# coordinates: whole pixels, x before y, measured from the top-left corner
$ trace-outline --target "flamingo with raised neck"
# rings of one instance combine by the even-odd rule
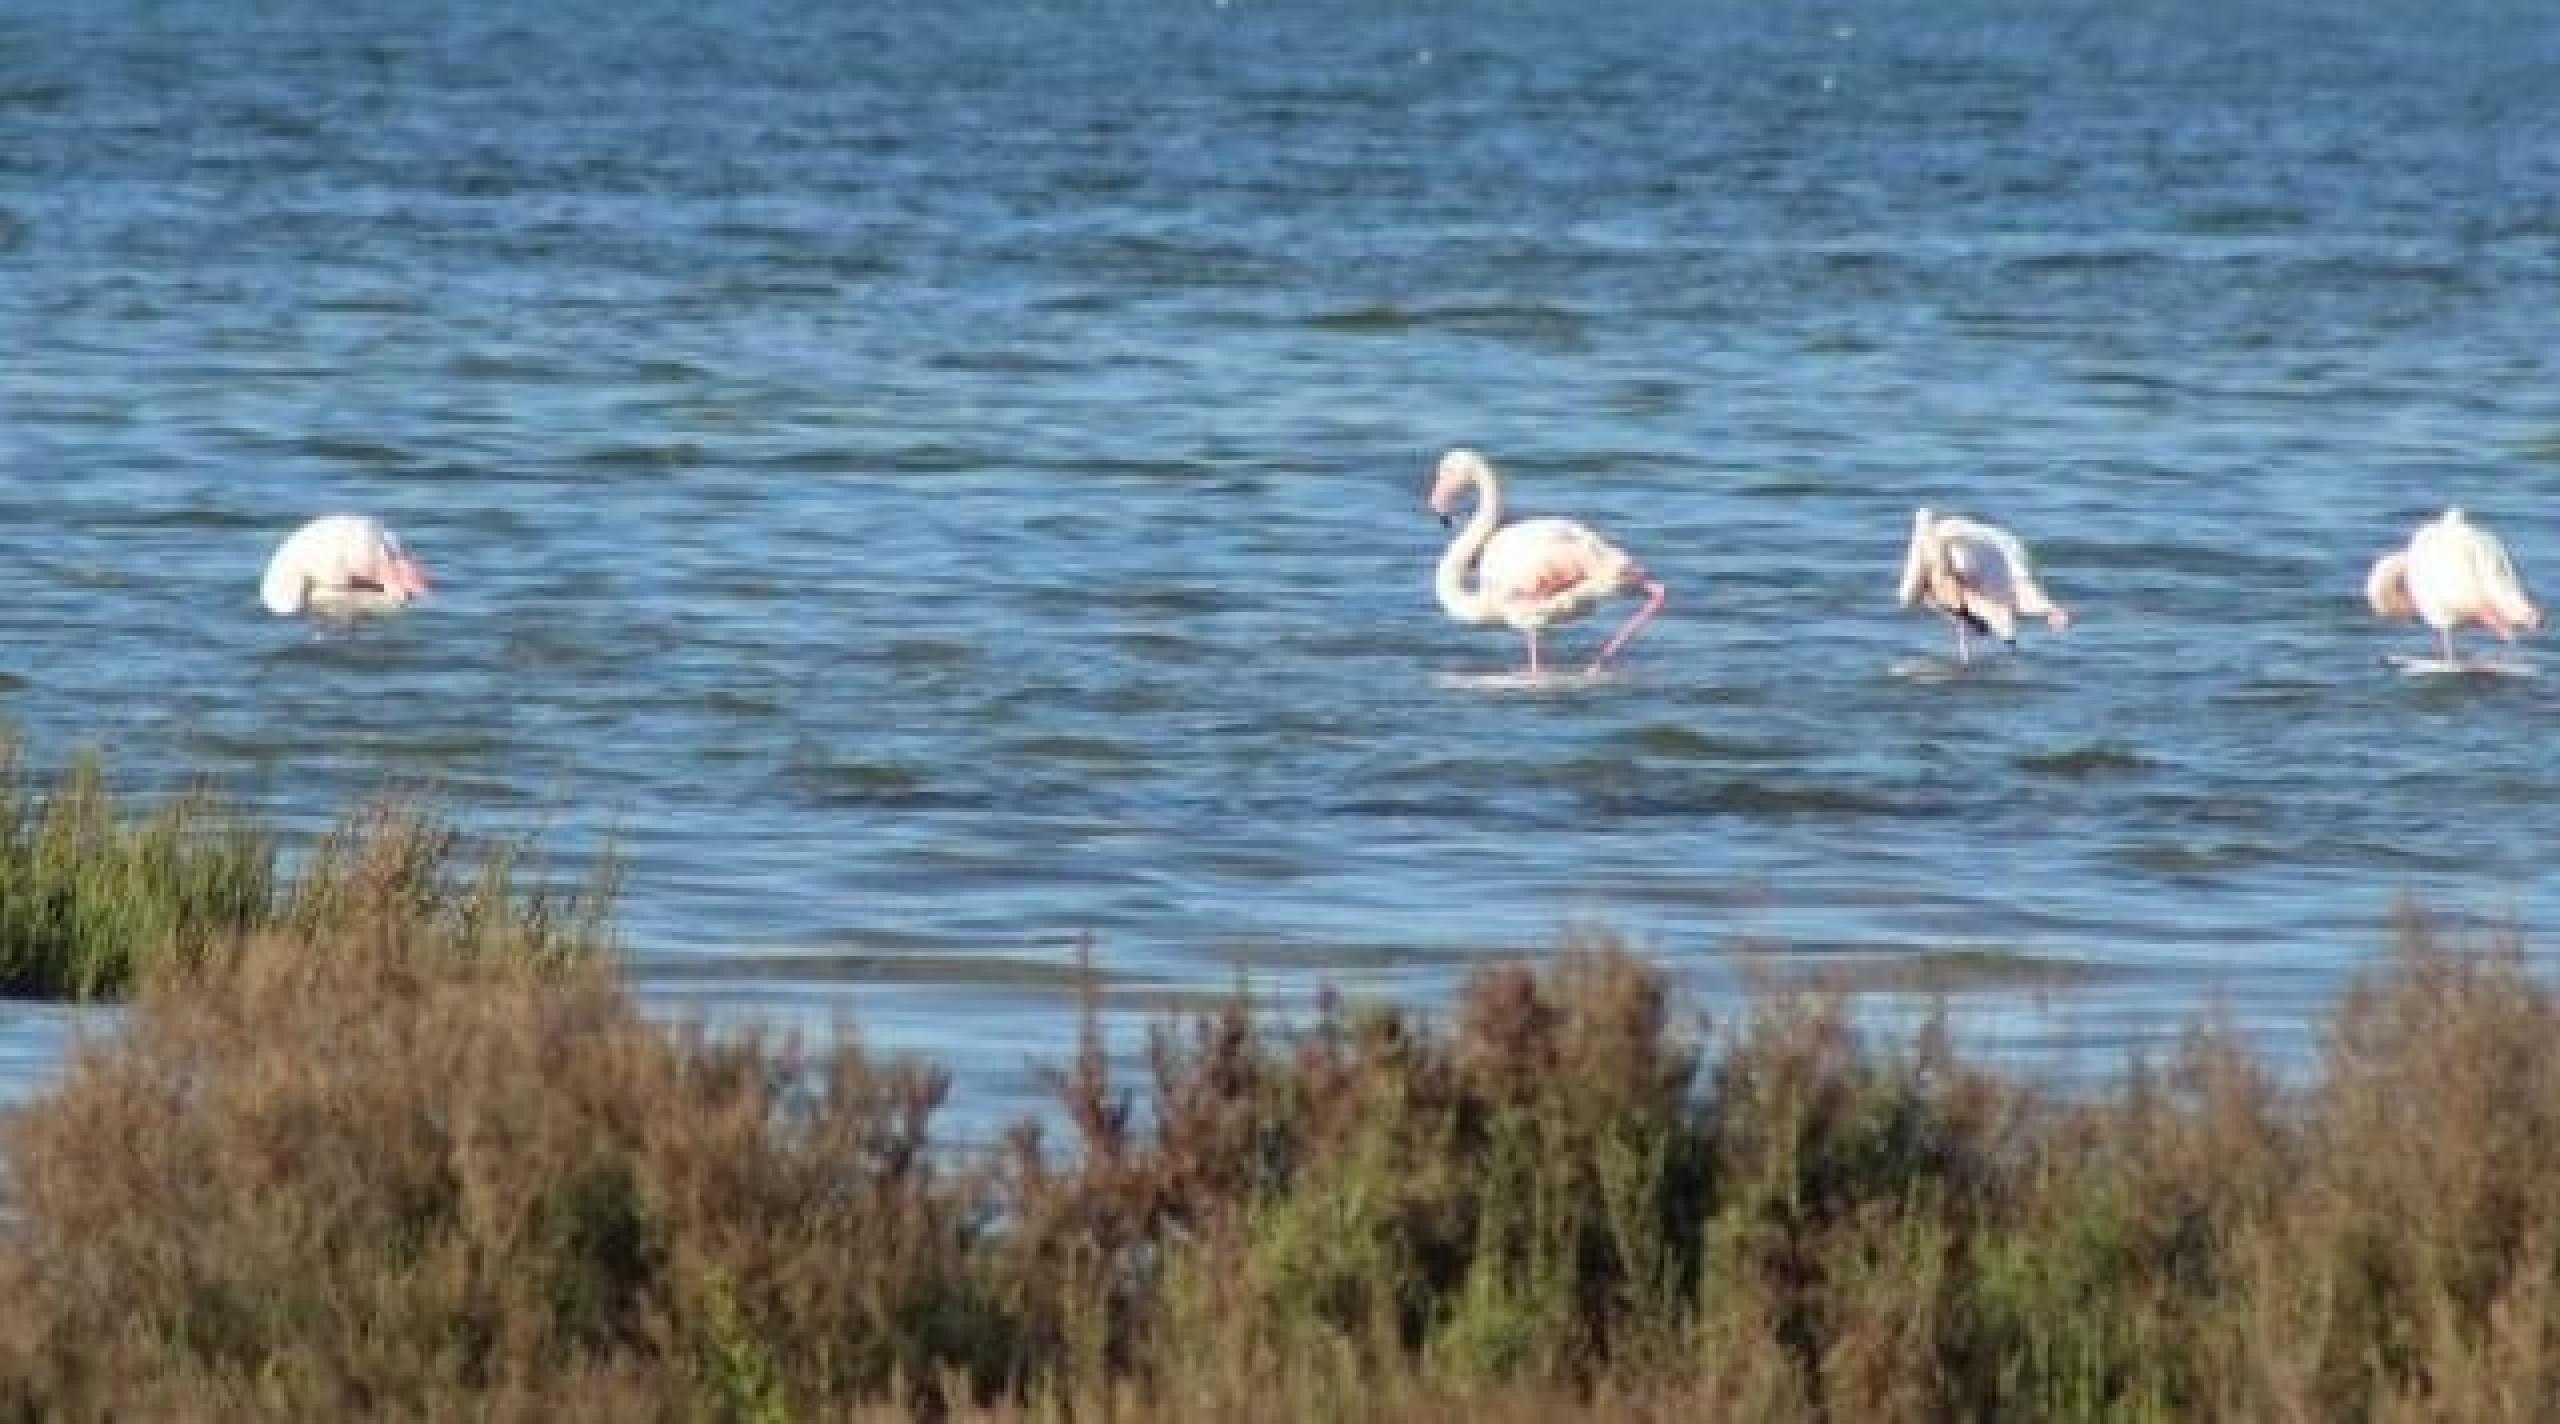
[[[1535,518],[1503,523],[1501,487],[1491,464],[1477,452],[1462,448],[1448,451],[1438,463],[1427,505],[1446,525],[1454,522],[1457,506],[1472,491],[1474,510],[1438,563],[1434,588],[1440,606],[1453,620],[1470,625],[1506,624],[1526,636],[1529,673],[1541,672],[1540,635],[1546,628],[1581,617],[1607,598],[1642,590],[1646,601],[1599,651],[1589,670],[1599,672],[1662,607],[1667,591],[1633,559],[1578,520]]]

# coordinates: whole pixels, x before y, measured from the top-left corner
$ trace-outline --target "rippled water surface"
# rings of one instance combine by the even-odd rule
[[[1966,1020],[1998,1042],[2101,1062],[2213,1000],[2281,1039],[2375,948],[2394,896],[2551,923],[2560,677],[2408,679],[2378,662],[2424,637],[2372,624],[2357,597],[2364,563],[2434,506],[2460,501],[2560,591],[2560,31],[2542,0],[2445,3],[1432,3],[480,4],[101,2],[0,6],[0,704],[48,759],[95,740],[133,783],[209,769],[306,828],[385,781],[433,783],[475,827],[624,847],[628,930],[648,990],[667,1006],[837,1020],[949,1056],[985,1102],[1026,1091],[1025,1063],[1070,1041],[1074,947],[1087,935],[1132,1014],[1250,980],[1285,1002],[1326,980],[1430,1003],[1475,959],[1602,923],[1724,985],[1735,943],[1831,963],[1971,965]],[[1441,532],[1419,507],[1432,459],[1460,441],[1489,451],[1523,507],[1592,519],[1669,581],[1672,601],[1618,682],[1519,692],[1470,685],[1519,656],[1510,634],[1448,624],[1428,592]],[[1948,678],[1946,632],[1891,602],[1908,510],[1919,502],[1997,516],[2031,536],[2076,628]],[[350,639],[318,640],[257,610],[258,565],[292,521],[333,507],[376,510],[409,534],[440,581],[432,608]],[[59,1017],[0,1017],[0,1079],[39,1080],[59,1049]]]

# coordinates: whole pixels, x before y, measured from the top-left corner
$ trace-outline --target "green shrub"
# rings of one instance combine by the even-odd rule
[[[614,872],[608,859],[588,882],[566,890],[520,873],[529,846],[496,844],[468,857],[462,835],[419,799],[386,799],[361,807],[318,843],[289,880],[280,869],[280,844],[203,784],[135,813],[118,804],[96,755],[82,755],[47,789],[37,790],[14,741],[0,736],[0,995],[79,1000],[121,998],[152,973],[195,970],[227,956],[243,937],[279,928],[309,937],[342,931],[366,918],[396,917],[423,926],[449,953],[464,958],[523,956],[557,962],[606,948]]]

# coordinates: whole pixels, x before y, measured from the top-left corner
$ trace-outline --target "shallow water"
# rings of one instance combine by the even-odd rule
[[[2545,744],[2560,679],[2403,677],[2382,659],[2431,649],[2361,609],[2364,563],[2446,501],[2505,532],[2527,575],[2558,568],[2560,35],[2539,0],[2429,5],[1624,4],[1079,3],[873,7],[576,0],[550,7],[105,1],[0,14],[0,711],[55,759],[85,739],[145,786],[209,768],[302,827],[386,781],[434,784],[476,828],[544,827],[570,853],[618,838],[640,976],[667,1008],[836,1022],[951,1058],[980,1106],[1029,1092],[1026,1063],[1070,1043],[1074,954],[1088,939],[1130,1015],[1249,982],[1286,1004],[1325,981],[1432,1002],[1475,960],[1605,924],[1727,988],[1732,946],[1820,964],[1958,963],[1970,1029],[2058,1064],[2106,1063],[2208,1003],[2290,1048],[2406,892],[2461,913],[2551,922],[2560,771]],[[1441,533],[1419,506],[1432,459],[1461,441],[1493,455],[1520,506],[1593,520],[1671,585],[1623,675],[1588,685],[1510,687],[1516,640],[1442,620],[1428,593]],[[1996,516],[2030,536],[2076,627],[1952,676],[1945,631],[1891,605],[1910,507]],[[430,609],[354,638],[318,639],[259,614],[258,565],[294,520],[334,507],[378,511],[407,534],[440,582]],[[62,1015],[0,1016],[0,1081],[22,1090],[58,1059]]]

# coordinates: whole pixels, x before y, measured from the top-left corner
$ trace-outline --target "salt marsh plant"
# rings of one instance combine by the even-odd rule
[[[2560,1391],[2560,1007],[2518,940],[2452,944],[2420,918],[2336,1008],[2316,1072],[2286,1081],[2209,1023],[2163,1062],[2063,1097],[1965,1053],[1938,1027],[1878,1038],[1845,993],[1768,983],[1725,1024],[1687,1011],[1660,969],[1604,945],[1479,970],[1448,1017],[1330,999],[1305,1023],[1268,1023],[1245,997],[1158,1027],[1131,1082],[1088,1005],[1085,1049],[1055,1072],[1056,1109],[986,1145],[936,1137],[947,1078],[930,1063],[727,1025],[717,1035],[643,1014],[606,955],[593,899],[526,900],[503,865],[460,876],[451,832],[384,811],[358,817],[206,952],[179,947],[138,978],[132,1009],[1,1127],[13,1215],[0,1232],[0,1418],[889,1418],[2486,1419],[2549,1417]]]
[[[119,807],[96,755],[81,755],[46,790],[35,787],[16,742],[0,739],[0,992],[22,997],[98,998],[119,993],[152,964],[203,950],[257,926],[270,914],[275,894],[275,844],[269,836],[229,814],[208,789],[189,790],[139,814]]]
[[[466,957],[509,955],[555,958],[589,953],[607,943],[611,863],[567,891],[522,871],[526,847],[501,843],[475,848],[422,797],[389,797],[358,807],[287,872],[282,840],[202,783],[137,809],[115,796],[98,756],[83,753],[47,785],[27,768],[19,742],[0,736],[0,995],[81,1000],[121,997],[150,974],[222,959],[248,935],[284,929],[309,937],[390,915],[425,928],[447,952]]]

